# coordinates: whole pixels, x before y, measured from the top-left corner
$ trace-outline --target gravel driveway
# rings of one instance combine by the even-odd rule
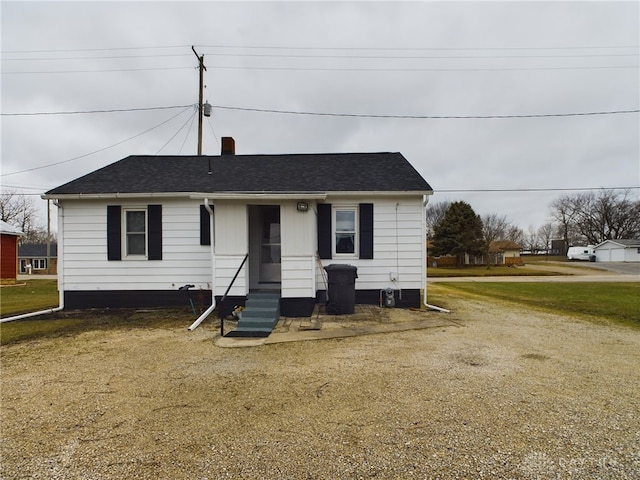
[[[85,333],[79,336],[31,341],[2,347],[2,478],[71,479],[329,479],[348,478],[414,479],[459,478],[544,479],[572,478],[631,479],[640,478],[640,331],[588,322],[468,297],[452,300],[453,314],[410,312],[414,316],[447,316],[448,326],[403,332],[318,341],[288,343],[227,350],[213,345],[216,326],[205,324],[192,333],[182,325],[172,329],[118,329]],[[408,311],[392,310],[388,321],[401,321]]]

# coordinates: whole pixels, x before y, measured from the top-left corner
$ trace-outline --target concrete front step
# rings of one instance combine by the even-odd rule
[[[251,330],[262,329],[262,328],[269,329],[273,329],[277,321],[269,318],[262,318],[260,319],[247,319],[249,320],[242,319],[238,321],[237,329]]]
[[[261,308],[266,308],[273,307],[277,308],[279,305],[279,299],[264,299],[248,297],[248,298],[245,304],[245,308],[250,308],[254,307]]]
[[[277,307],[270,307],[266,308],[260,307],[261,308],[253,307],[245,307],[242,313],[242,318],[247,318],[245,319],[260,317],[274,317],[277,315],[278,311]]]
[[[280,314],[280,294],[266,293],[259,292],[249,294],[237,326],[237,330],[242,331],[271,331],[278,322]]]

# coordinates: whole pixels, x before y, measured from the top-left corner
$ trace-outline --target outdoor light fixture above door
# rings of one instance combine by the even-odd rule
[[[304,212],[308,211],[308,203],[303,201],[297,203],[297,210],[300,211]]]

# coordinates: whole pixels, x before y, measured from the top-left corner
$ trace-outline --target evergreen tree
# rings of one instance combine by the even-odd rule
[[[470,205],[462,200],[451,204],[441,221],[435,226],[434,230],[432,254],[437,256],[440,255],[454,255],[458,257],[458,264],[463,263],[464,253],[477,255],[482,254],[485,247],[483,237],[483,225],[480,216],[476,214]]]

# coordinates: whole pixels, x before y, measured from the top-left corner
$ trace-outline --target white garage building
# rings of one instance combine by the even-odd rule
[[[617,239],[615,240],[607,240],[599,244],[595,248],[596,260],[599,262],[640,262],[640,240],[636,239]]]

